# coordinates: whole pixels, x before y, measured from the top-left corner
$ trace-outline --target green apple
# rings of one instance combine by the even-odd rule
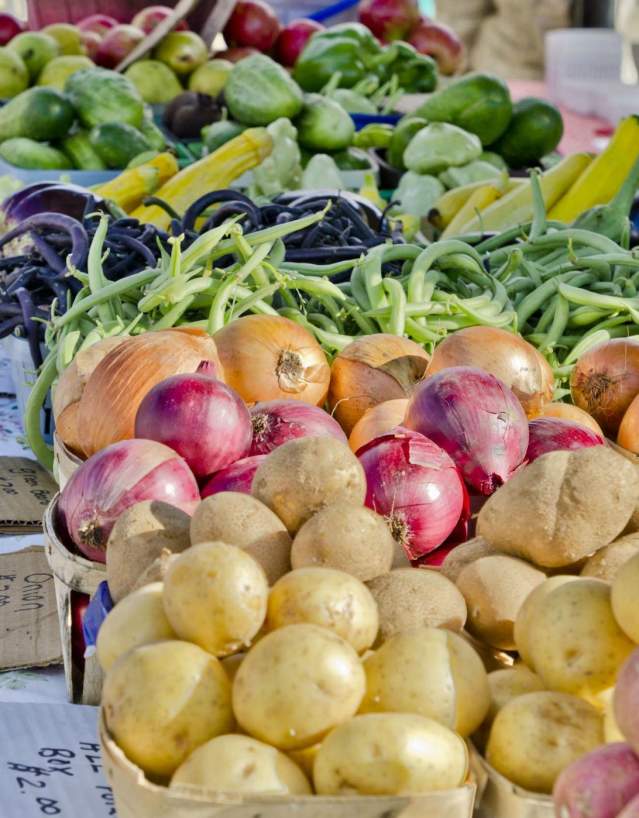
[[[154,58],[168,65],[178,76],[185,76],[190,74],[207,60],[208,54],[208,49],[202,38],[192,31],[175,31],[168,34],[158,45],[154,52]]]
[[[125,76],[136,86],[144,101],[149,104],[161,104],[169,102],[184,90],[177,77],[168,65],[157,60],[142,60],[132,64],[125,72]]]
[[[217,96],[223,89],[234,65],[229,61],[224,59],[213,59],[199,66],[190,76],[188,84],[189,90],[210,95],[211,96]]]
[[[49,86],[61,91],[63,91],[67,79],[74,73],[82,69],[92,68],[96,66],[88,57],[80,55],[70,55],[64,56],[56,57],[45,65],[37,80],[37,85],[44,86]]]
[[[26,66],[31,81],[35,81],[45,65],[60,54],[60,49],[55,39],[43,32],[23,32],[14,37],[9,43],[7,47],[16,53],[22,60]]]
[[[42,31],[55,39],[59,46],[61,55],[86,55],[87,51],[82,39],[80,30],[71,24],[63,23],[57,23],[46,26]]]
[[[8,99],[13,97],[25,90],[28,86],[29,82],[29,75],[28,70],[22,59],[16,52],[5,47],[0,47],[0,99]]]

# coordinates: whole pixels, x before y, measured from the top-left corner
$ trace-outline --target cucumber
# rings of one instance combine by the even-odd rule
[[[75,111],[63,94],[52,88],[43,86],[30,88],[12,99],[0,109],[0,142],[17,137],[29,137],[30,139],[43,141],[61,138],[67,135],[71,128],[75,119]]]
[[[0,157],[14,166],[27,169],[44,169],[48,170],[65,169],[71,169],[71,163],[66,155],[59,150],[48,145],[25,137],[16,137],[3,141],[0,145]]]
[[[141,124],[138,129],[147,140],[151,147],[151,149],[160,152],[166,149],[167,142],[163,132],[155,123],[152,118],[145,116],[143,119]]]
[[[91,144],[88,133],[84,131],[79,131],[61,140],[61,147],[66,154],[71,160],[74,167],[80,170],[105,170],[106,166]]]
[[[139,154],[150,150],[151,146],[142,133],[132,126],[121,122],[108,122],[95,126],[90,133],[90,141],[92,146],[102,160],[109,168],[118,169],[125,168],[133,158]]]
[[[201,134],[204,145],[208,153],[212,153],[224,144],[242,133],[246,130],[246,126],[229,120],[223,120],[211,124],[202,128]]]

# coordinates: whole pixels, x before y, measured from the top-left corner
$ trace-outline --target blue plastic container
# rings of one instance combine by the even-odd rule
[[[10,175],[25,183],[25,185],[45,181],[57,181],[61,179],[85,187],[89,187],[105,183],[118,176],[121,170],[89,171],[60,169],[50,170],[20,168],[0,159],[0,175]]]
[[[359,114],[353,113],[351,115],[357,131],[361,130],[366,126],[372,124],[387,124],[396,125],[403,116],[400,114],[380,115]]]

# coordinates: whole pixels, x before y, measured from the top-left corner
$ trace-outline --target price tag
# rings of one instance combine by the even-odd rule
[[[0,457],[0,533],[12,533],[29,532],[41,529],[42,516],[49,502],[58,489],[51,477],[36,461],[21,457]]]
[[[117,818],[112,792],[103,775],[100,748],[97,735],[97,708],[66,704],[0,703],[0,791],[1,795],[0,812],[3,818],[41,818],[45,816],[60,816],[66,818]]]

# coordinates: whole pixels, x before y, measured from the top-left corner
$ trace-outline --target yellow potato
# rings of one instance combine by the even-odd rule
[[[238,722],[247,733],[282,750],[301,749],[317,743],[332,728],[347,720],[356,713],[365,691],[365,674],[357,654],[348,643],[330,631],[312,624],[297,624],[281,628],[265,636],[248,653],[237,672],[233,685],[233,708]]]
[[[609,584],[599,579],[578,578],[556,588],[546,596],[542,605],[536,606],[527,629],[526,639],[531,652],[532,666],[547,688],[587,697],[598,693],[614,684],[618,670],[635,646],[622,631],[614,618],[610,601],[611,591]]]
[[[528,635],[531,620],[536,610],[544,605],[545,599],[554,589],[568,582],[575,581],[577,577],[570,575],[557,575],[547,579],[531,591],[526,598],[518,611],[514,626],[514,639],[517,650],[521,658],[529,668],[534,669]]]
[[[473,741],[481,750],[485,747],[491,726],[498,712],[510,701],[518,696],[528,693],[544,690],[542,680],[522,663],[513,667],[493,671],[488,674],[488,681],[490,692],[490,707],[487,715],[478,731],[473,735]]]
[[[627,561],[639,553],[639,535],[637,532],[621,537],[588,558],[580,571],[581,575],[602,579],[612,582],[619,568]]]
[[[378,630],[378,615],[376,603],[367,587],[357,579],[349,574],[329,568],[299,568],[280,578],[269,592],[266,627],[269,631],[288,625],[302,623],[311,623],[332,631],[352,645],[358,653],[362,653],[373,644]]]
[[[626,635],[635,643],[639,643],[639,554],[627,561],[619,568],[612,584],[611,599],[612,608],[615,619]]]
[[[214,737],[232,731],[234,722],[231,707],[231,685],[219,661],[195,645],[180,641],[165,641],[139,647],[122,656],[106,674],[102,696],[102,706],[106,724],[114,739],[129,759],[149,775],[163,779],[169,777],[194,749]]]
[[[614,712],[614,686],[599,694],[593,702],[594,706],[599,706],[603,713],[604,735],[606,743],[627,742],[620,730]]]
[[[239,668],[247,653],[240,653],[232,654],[226,657],[221,658],[221,663],[228,676],[232,683]]]
[[[262,793],[284,795],[311,795],[311,787],[304,773],[289,757],[274,748],[247,736],[230,734],[216,737],[195,750],[176,771],[171,780],[170,787],[188,786],[221,793]]]
[[[165,615],[162,601],[163,583],[157,582],[145,586],[123,598],[111,611],[99,629],[96,646],[97,657],[102,669],[106,672],[121,655],[138,646],[168,639],[177,639],[176,635]]]
[[[168,620],[180,638],[193,642],[214,655],[223,656],[236,652],[248,645],[260,629],[265,619],[268,590],[268,584],[263,570],[253,557],[240,548],[217,542],[196,544],[179,556],[168,568],[164,584],[164,607]]]
[[[468,755],[465,742],[452,731],[433,720],[412,714],[393,713],[358,715],[330,733],[320,747],[314,765],[314,782],[317,793],[321,795],[380,795],[415,794],[455,788],[463,785],[468,769]]]
[[[481,537],[476,537],[458,545],[449,552],[442,563],[440,570],[442,574],[453,582],[456,582],[458,576],[465,567],[482,557],[501,553]]]
[[[304,772],[312,781],[314,763],[321,744],[319,743],[313,745],[310,747],[299,750],[293,750],[288,752],[287,754]]]
[[[463,638],[449,631],[423,627],[397,634],[386,642],[365,661],[366,681],[366,694],[361,706],[361,712],[397,712],[412,713],[431,718],[466,737],[477,729],[485,717],[491,701],[486,672],[480,658]]]
[[[596,708],[578,697],[563,693],[543,691],[525,694],[512,699],[497,714],[492,726],[486,752],[486,759],[495,769],[512,782],[527,790],[542,793],[551,793],[555,781],[559,774],[571,763],[603,743],[603,720]]]

